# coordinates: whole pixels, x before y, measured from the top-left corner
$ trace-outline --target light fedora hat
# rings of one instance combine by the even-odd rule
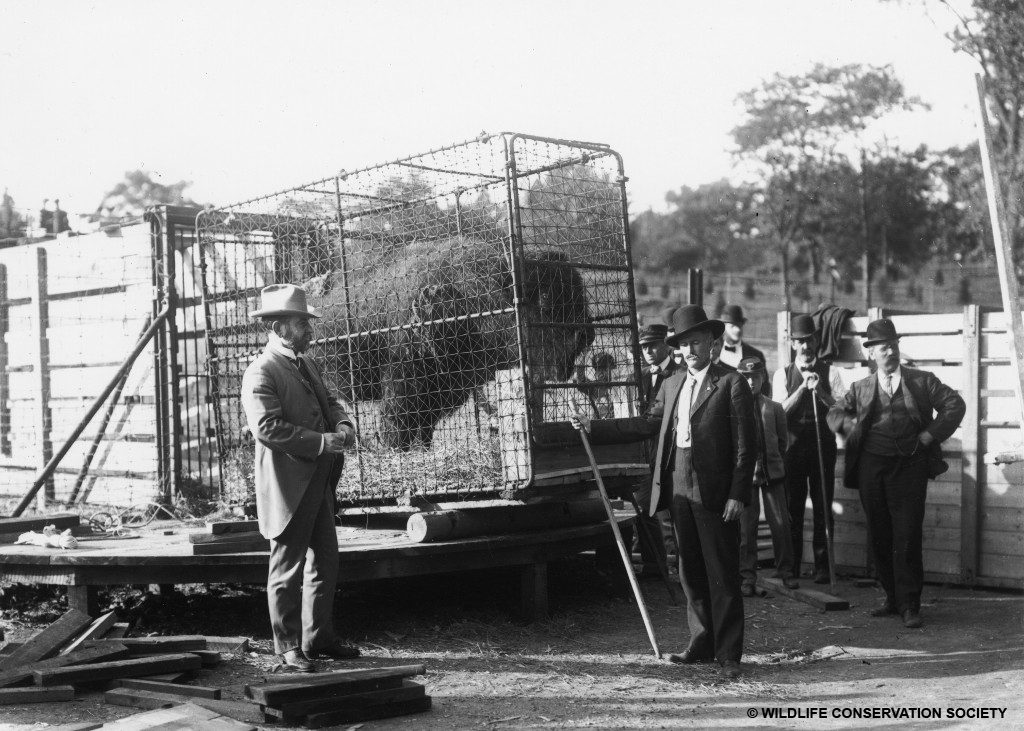
[[[320,319],[321,315],[316,309],[308,305],[306,292],[303,288],[290,284],[276,284],[265,287],[261,292],[260,308],[250,312],[250,317],[287,316],[301,316]]]

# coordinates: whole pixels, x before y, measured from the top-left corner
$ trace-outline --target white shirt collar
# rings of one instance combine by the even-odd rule
[[[896,392],[900,385],[902,380],[901,375],[902,366],[898,366],[897,369],[890,374],[890,381],[892,394]],[[882,385],[883,373],[880,368],[876,373],[876,377],[880,385]]]
[[[698,389],[701,385],[707,374],[709,368],[712,363],[710,361],[706,366],[695,374],[691,373],[687,368],[687,375],[688,379],[692,379],[694,382],[694,390]]]
[[[276,333],[269,333],[268,344],[268,348],[274,352],[284,356],[290,360],[295,361],[298,359],[296,354],[291,348],[287,347]]]

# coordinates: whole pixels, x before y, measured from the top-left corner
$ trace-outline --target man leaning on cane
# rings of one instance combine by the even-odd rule
[[[667,379],[650,411],[642,417],[590,423],[584,414],[572,418],[574,426],[592,432],[595,443],[614,443],[658,437],[652,485],[651,512],[669,508],[679,554],[679,575],[686,599],[690,641],[684,652],[669,656],[672,661],[689,664],[718,660],[727,678],[739,678],[744,634],[744,615],[739,573],[740,515],[745,504],[749,502],[757,451],[752,394],[743,377],[723,366],[712,363],[712,343],[722,335],[723,323],[708,318],[703,308],[689,304],[669,312],[666,321],[673,333],[665,340],[682,355],[686,368]]]
[[[828,424],[845,438],[844,486],[860,491],[878,577],[886,595],[883,604],[871,612],[872,616],[900,615],[907,628],[921,627],[920,602],[923,580],[922,532],[928,479],[944,472],[948,467],[941,458],[940,444],[952,435],[964,417],[966,408],[963,399],[931,373],[900,365],[899,336],[892,321],[883,318],[868,324],[864,345],[877,368],[876,373],[854,383],[847,395],[828,412]]]
[[[340,643],[334,635],[333,608],[339,562],[335,521],[335,488],[343,466],[343,449],[355,443],[355,428],[351,419],[325,385],[319,369],[304,353],[313,339],[312,320],[320,317],[307,303],[305,290],[292,284],[272,285],[262,289],[261,307],[250,314],[260,318],[267,330],[268,346],[245,371],[240,395],[249,427],[255,439],[255,484],[260,533],[270,540],[271,548],[268,571],[267,595],[276,653],[280,654],[285,665],[302,672],[314,672],[316,658],[348,659],[359,656],[358,649]]]

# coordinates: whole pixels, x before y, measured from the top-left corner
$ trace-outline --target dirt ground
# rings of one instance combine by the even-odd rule
[[[850,601],[851,610],[825,613],[778,595],[746,600],[745,674],[739,681],[727,681],[713,665],[677,666],[654,659],[635,605],[617,581],[598,570],[592,557],[584,555],[550,566],[550,620],[531,624],[515,622],[508,611],[517,604],[517,574],[505,571],[383,582],[347,589],[339,598],[337,621],[341,634],[361,647],[365,656],[357,662],[333,663],[333,669],[423,662],[429,670],[422,680],[435,704],[430,713],[357,725],[361,729],[646,728],[778,726],[783,728],[896,727],[945,728],[993,724],[993,720],[969,720],[987,708],[999,727],[1024,728],[1024,595],[927,585],[923,600],[924,628],[907,631],[896,618],[871,619],[866,612],[880,601],[880,590],[841,581],[838,593]],[[226,697],[240,697],[242,685],[275,675],[264,593],[257,588],[185,586],[180,593],[160,597],[125,590],[102,597],[125,607],[142,633],[252,636],[252,650],[200,675],[198,682],[226,687]],[[62,723],[123,717],[131,710],[104,705],[98,691],[64,704],[0,707],[0,729],[44,729]],[[14,587],[0,599],[7,639],[21,639],[55,617],[64,606],[44,591]],[[687,640],[684,609],[671,606],[660,581],[644,580],[643,585],[662,650],[680,651]],[[935,709],[940,716],[929,720],[857,719],[848,715],[890,708]],[[787,716],[768,720],[766,712]]]

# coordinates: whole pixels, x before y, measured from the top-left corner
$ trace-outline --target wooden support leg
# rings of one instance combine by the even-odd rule
[[[76,609],[85,613],[93,617],[97,617],[100,615],[98,601],[98,587],[91,585],[72,585],[68,587],[68,603],[70,609]]]
[[[159,584],[157,585],[160,596],[167,597],[175,594],[176,590],[176,584]]]
[[[547,618],[548,611],[547,562],[540,561],[535,563],[526,565],[521,568],[521,615],[527,622]]]

